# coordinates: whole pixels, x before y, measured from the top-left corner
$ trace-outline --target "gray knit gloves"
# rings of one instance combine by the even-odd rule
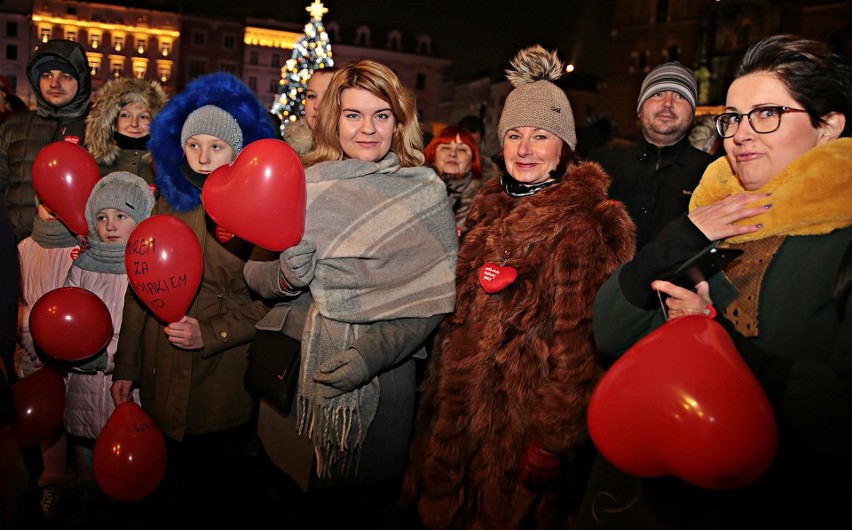
[[[314,381],[320,384],[320,392],[324,398],[332,398],[351,391],[369,381],[370,375],[366,362],[360,353],[352,347],[335,355],[322,363],[314,377]]]
[[[316,248],[314,244],[304,240],[297,245],[289,248],[282,252],[279,259],[281,276],[286,283],[291,289],[296,290],[304,288],[310,283],[314,276],[316,264],[315,254]]]

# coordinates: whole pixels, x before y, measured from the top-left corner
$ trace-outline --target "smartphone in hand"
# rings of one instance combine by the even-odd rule
[[[695,289],[696,284],[706,280],[722,270],[730,263],[743,254],[743,250],[739,249],[719,247],[713,243],[685,262],[675,271],[667,281],[688,289]]]

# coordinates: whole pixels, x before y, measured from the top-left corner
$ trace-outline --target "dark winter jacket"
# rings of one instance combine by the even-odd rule
[[[636,248],[641,248],[649,241],[668,223],[687,211],[691,195],[707,166],[714,158],[710,155],[691,146],[687,136],[675,144],[661,148],[647,142],[644,138],[632,145],[623,147],[606,147],[592,151],[587,158],[600,164],[612,179],[609,191],[610,198],[624,202],[636,226]]]
[[[219,106],[236,118],[243,132],[245,144],[276,136],[265,110],[251,91],[231,74],[212,74],[195,80],[165,106],[152,123],[150,148],[157,167],[156,182],[161,195],[152,213],[173,215],[187,223],[200,240],[203,257],[203,275],[200,288],[187,313],[199,321],[204,345],[200,352],[174,348],[163,332],[166,325],[147,311],[132,290],[128,290],[113,379],[139,382],[142,405],[169,439],[182,440],[184,436],[209,433],[249,423],[254,400],[243,386],[247,347],[255,334],[255,325],[269,310],[263,303],[252,298],[242,272],[250,246],[235,238],[223,243],[219,238],[214,224],[205,213],[200,197],[201,190],[193,186],[182,173],[183,150],[180,144],[181,130],[186,117],[194,110],[208,104]]]
[[[502,189],[500,179],[493,179],[482,186],[467,219],[469,229],[460,249],[456,275],[457,309],[440,327],[424,388],[405,486],[405,500],[414,502],[427,529],[515,529],[534,506],[535,495],[520,482],[520,459],[533,440],[566,459],[586,441],[585,411],[592,391],[602,373],[591,331],[592,304],[597,289],[615,268],[633,255],[633,225],[623,205],[606,199],[608,178],[597,164],[573,166],[563,181],[524,198],[511,197]],[[508,257],[507,265],[517,269],[517,281],[491,295],[480,286],[480,268],[487,262],[498,264]],[[531,527],[545,528],[566,504],[564,489],[545,492]]]
[[[20,241],[30,235],[36,210],[31,169],[36,156],[44,146],[57,141],[69,141],[84,145],[85,118],[88,111],[91,92],[91,80],[88,62],[83,48],[75,42],[64,40],[52,40],[40,46],[28,64],[27,74],[37,99],[37,108],[33,111],[16,113],[0,126],[0,192],[5,193],[9,213],[15,228],[16,239]],[[77,93],[69,103],[62,107],[56,107],[48,103],[42,95],[39,86],[38,63],[55,56],[73,67],[79,82]]]

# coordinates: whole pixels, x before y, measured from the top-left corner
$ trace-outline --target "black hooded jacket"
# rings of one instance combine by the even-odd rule
[[[16,113],[0,126],[0,191],[5,195],[8,211],[15,229],[16,240],[20,241],[30,235],[36,211],[31,169],[36,156],[43,147],[57,141],[70,141],[84,145],[85,118],[88,112],[91,92],[91,78],[87,57],[82,47],[75,42],[64,40],[51,40],[39,47],[28,64],[27,74],[37,99],[37,106],[35,111]],[[75,72],[79,83],[77,93],[69,103],[61,107],[53,106],[44,99],[39,87],[38,65],[50,58],[69,64]]]

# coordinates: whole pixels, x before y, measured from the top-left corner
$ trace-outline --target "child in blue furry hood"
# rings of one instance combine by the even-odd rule
[[[234,160],[246,144],[276,135],[265,109],[249,88],[231,74],[219,73],[197,78],[167,103],[152,123],[149,147],[157,171],[156,184],[161,194],[151,215],[169,214],[187,223],[201,243],[203,259],[202,282],[185,316],[176,322],[162,322],[128,289],[115,363],[112,396],[117,405],[129,398],[130,390],[138,385],[143,408],[166,436],[169,458],[163,485],[176,506],[190,514],[206,514],[219,524],[231,517],[222,510],[234,500],[234,484],[245,484],[246,463],[242,455],[243,446],[253,433],[252,414],[255,403],[243,384],[248,347],[255,334],[255,325],[269,310],[262,301],[252,296],[241,272],[253,246],[217,226],[205,213],[200,191],[209,172]],[[175,275],[180,275],[181,263],[175,263]],[[215,465],[211,465],[210,455],[216,455]]]

